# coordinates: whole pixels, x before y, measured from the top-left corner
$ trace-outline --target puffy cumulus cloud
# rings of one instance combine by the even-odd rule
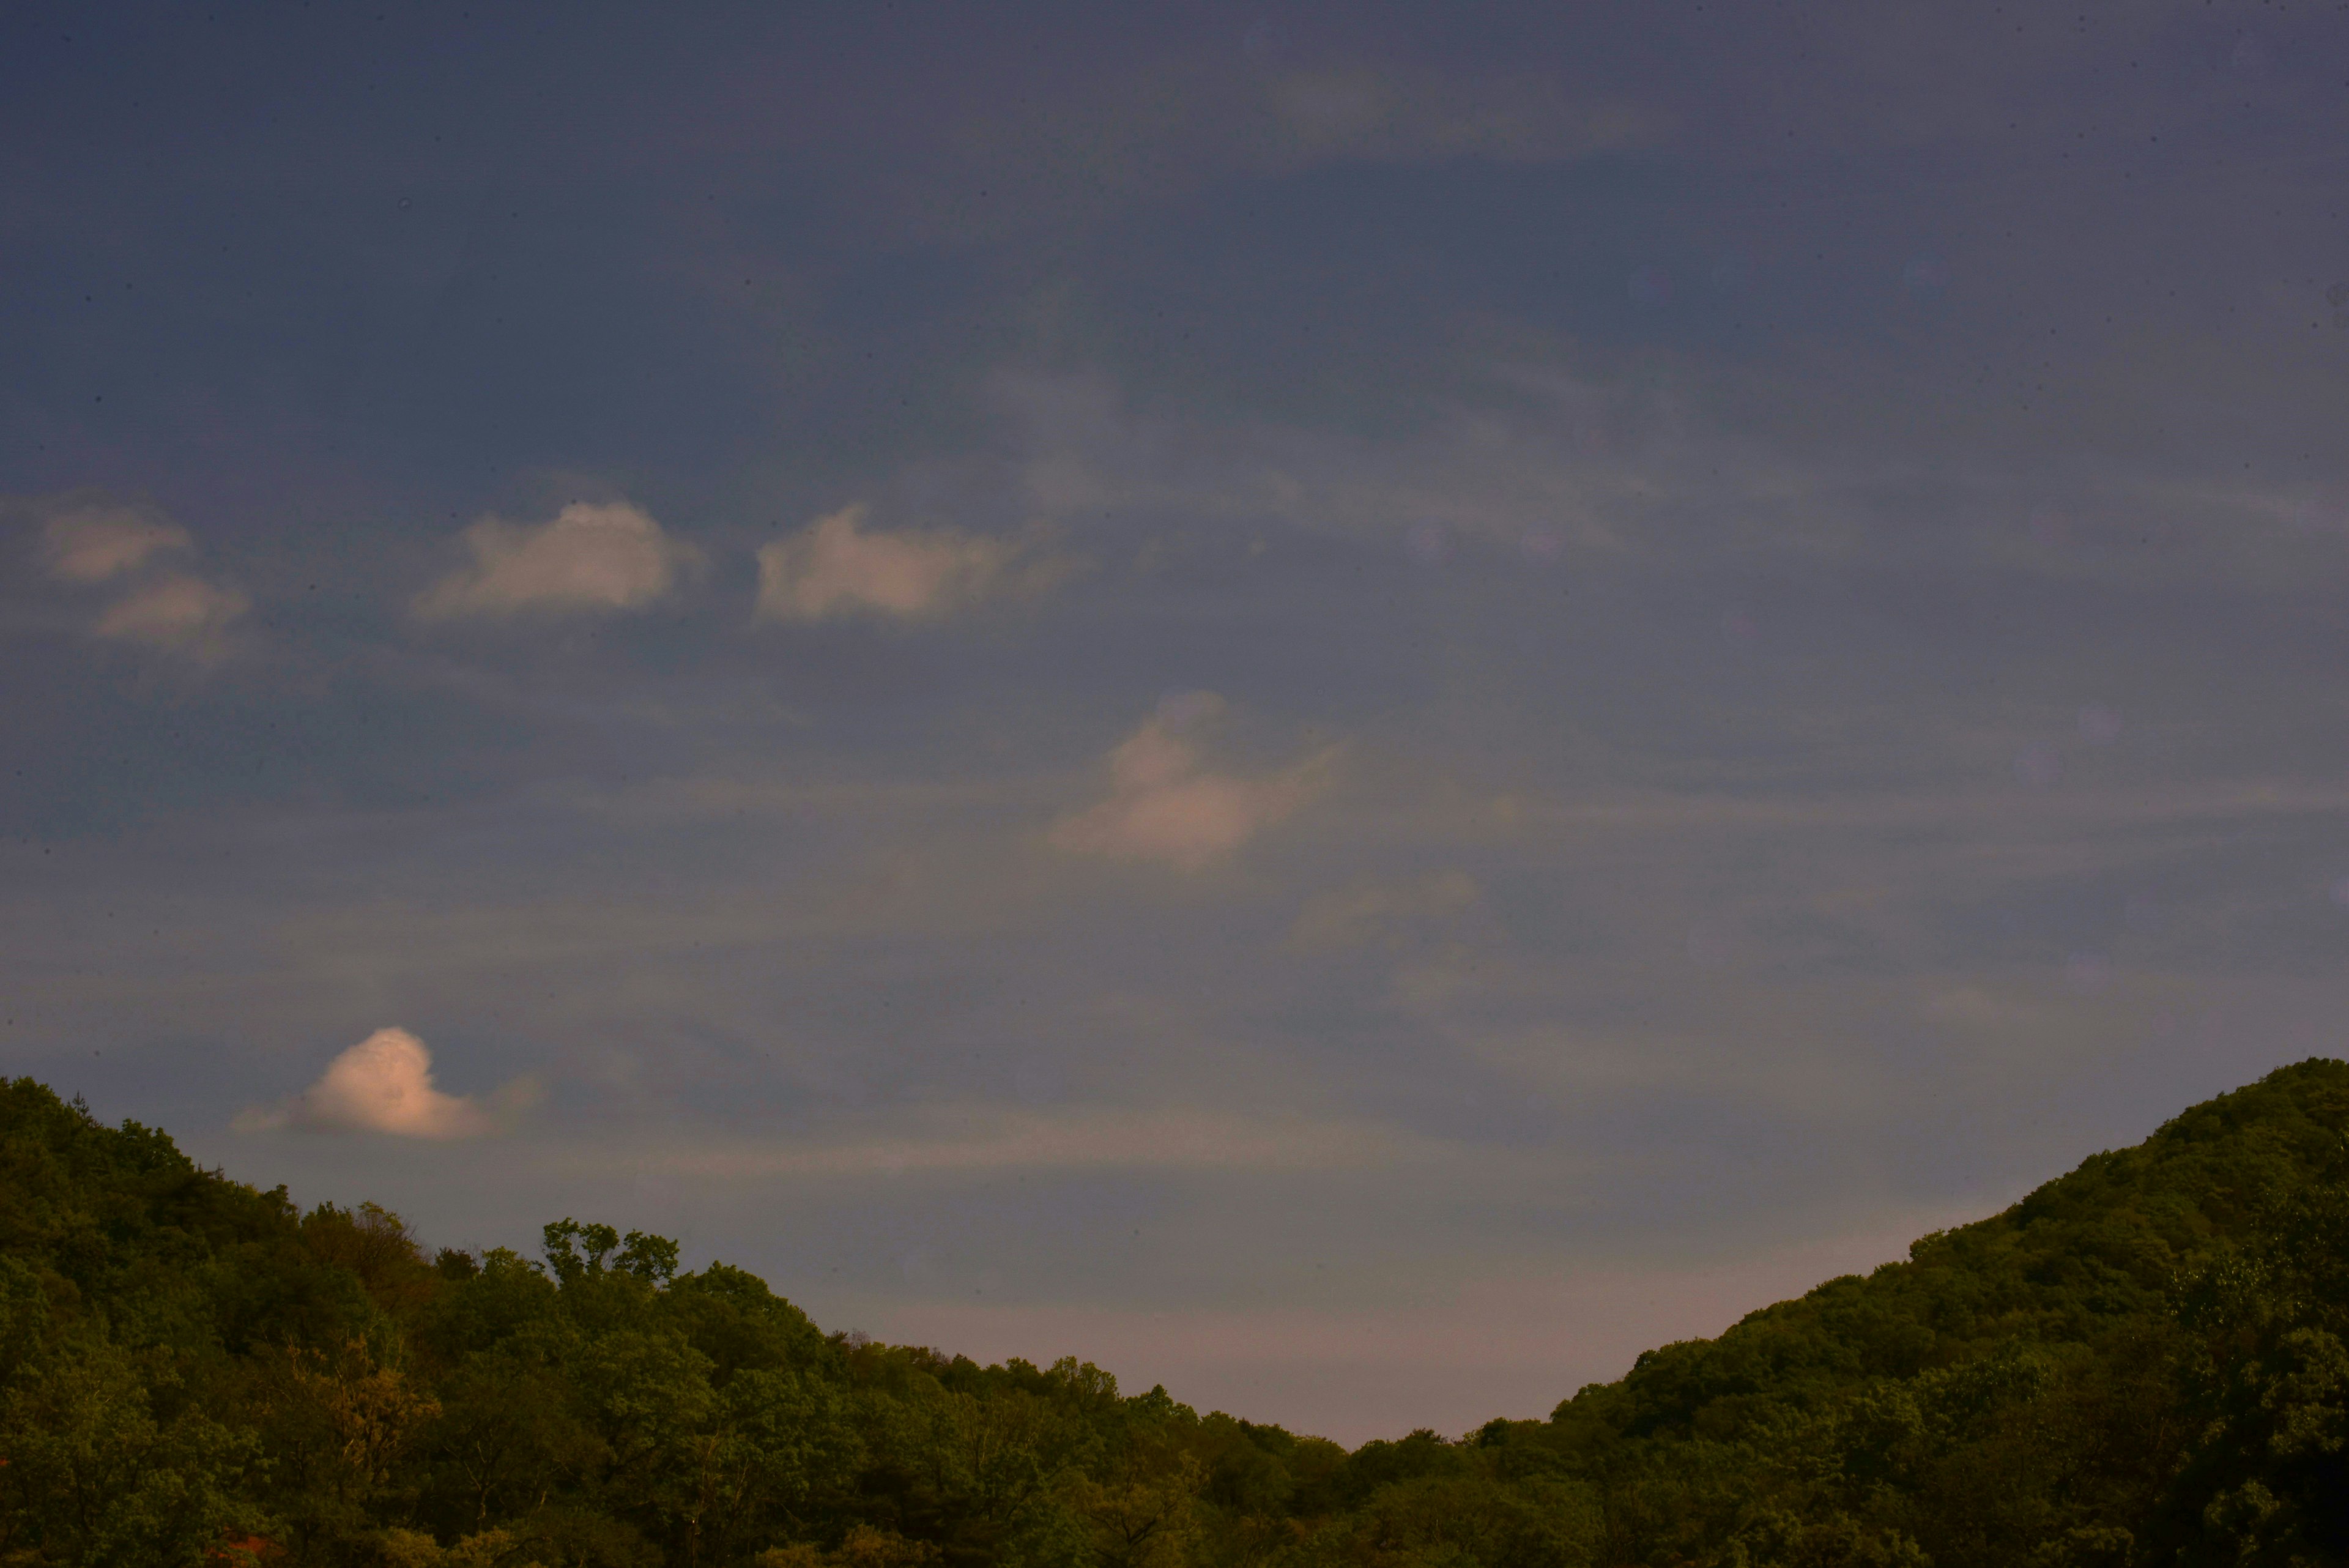
[[[528,611],[605,612],[641,608],[670,596],[681,574],[699,566],[701,556],[692,546],[670,538],[653,517],[629,503],[571,503],[552,520],[533,527],[487,516],[466,530],[462,537],[473,558],[471,566],[448,575],[417,599],[416,611],[428,619],[506,615]]]
[[[135,587],[104,609],[92,628],[98,637],[138,643],[209,661],[226,652],[228,628],[250,608],[250,599],[241,590],[184,573],[174,573]]]
[[[1195,732],[1220,713],[1225,704],[1216,694],[1202,692],[1170,701],[1111,753],[1111,789],[1107,799],[1053,826],[1050,841],[1063,851],[1161,862],[1189,872],[1228,855],[1251,837],[1295,813],[1324,787],[1336,758],[1336,748],[1325,749],[1273,775],[1250,779],[1213,771],[1206,765]]]
[[[59,580],[78,584],[96,584],[136,570],[158,554],[192,549],[192,539],[182,526],[128,506],[96,504],[58,512],[47,518],[43,530],[44,552],[50,574]]]
[[[277,1106],[250,1109],[236,1119],[237,1131],[254,1131],[285,1127],[326,1131],[363,1131],[443,1142],[481,1136],[498,1128],[498,1109],[518,1108],[533,1092],[528,1080],[516,1081],[484,1105],[470,1096],[450,1096],[434,1085],[431,1053],[415,1034],[400,1028],[383,1028],[337,1055],[313,1086]]]
[[[762,618],[811,621],[864,613],[910,620],[937,618],[999,593],[1040,591],[1059,577],[1061,565],[1050,560],[1021,560],[1023,546],[1018,543],[976,536],[953,529],[883,531],[864,529],[865,508],[859,504],[824,516],[797,535],[765,545],[759,551],[760,580],[758,612]]]

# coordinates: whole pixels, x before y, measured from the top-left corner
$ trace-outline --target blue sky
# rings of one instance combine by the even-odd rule
[[[305,1200],[385,1200],[439,1244],[523,1246],[564,1213],[654,1229],[763,1273],[826,1324],[992,1355],[1089,1355],[1132,1385],[1347,1438],[1537,1413],[1651,1345],[1877,1260],[2278,1063],[2337,1051],[2349,910],[2349,82],[2333,12],[2153,1],[2091,6],[1159,7],[12,7],[0,29],[0,1065],[169,1129],[202,1159]]]

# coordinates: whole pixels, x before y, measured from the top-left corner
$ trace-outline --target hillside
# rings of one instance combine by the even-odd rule
[[[357,1566],[761,1564],[768,1568],[1173,1568],[1190,1563],[1340,1568],[1609,1568],[1619,1564],[2330,1564],[2349,1563],[2349,1064],[2311,1060],[2185,1113],[2137,1147],[2096,1156],[1993,1219],[1918,1241],[1909,1259],[1757,1312],[1719,1337],[1650,1351],[1623,1380],[1578,1391],[1545,1421],[1495,1422],[1458,1441],[1423,1431],[1355,1449],[1119,1389],[1110,1375],[1077,1362],[985,1367],[933,1351],[827,1336],[754,1276],[721,1263],[681,1273],[673,1242],[566,1220],[547,1227],[540,1257],[423,1250],[398,1218],[377,1207],[309,1210],[196,1168],[158,1130],[105,1127],[30,1079],[0,1087],[0,1563],[149,1565],[240,1560]]]

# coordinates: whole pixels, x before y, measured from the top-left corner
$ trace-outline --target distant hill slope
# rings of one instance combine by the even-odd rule
[[[1997,1217],[1917,1241],[1909,1259],[1755,1313],[1719,1337],[1651,1350],[1622,1381],[1583,1388],[1544,1422],[1495,1422],[1456,1442],[1424,1431],[1355,1449],[1119,1389],[1109,1375],[1077,1362],[982,1367],[962,1357],[825,1336],[754,1276],[722,1264],[680,1274],[673,1242],[566,1220],[547,1227],[541,1254],[424,1252],[397,1217],[378,1208],[309,1210],[196,1168],[160,1131],[103,1126],[30,1079],[0,1086],[0,1564],[164,1564],[255,1561],[345,1565],[761,1564],[795,1568],[1175,1568],[1189,1563],[1339,1568],[1611,1568],[1619,1564],[2349,1564],[2349,1064],[2311,1060],[2185,1113],[2137,1147],[2096,1156]]]
[[[2341,1224],[2349,1064],[2314,1059],[2185,1112],[2137,1147],[2097,1155],[1994,1218],[1919,1240],[1910,1258],[1754,1313],[1721,1336],[1648,1352],[1620,1383],[1588,1388],[1558,1407],[1550,1423],[1588,1461],[1671,1471],[1647,1530],[1702,1557],[1701,1542],[1746,1533],[1753,1561],[1900,1561],[1905,1538],[1941,1563],[2340,1562],[2349,1542],[2349,1475],[2343,1471],[2339,1338],[2349,1303]],[[1800,1525],[1754,1516],[1754,1499],[1774,1493]],[[1836,1558],[1820,1532],[1850,1536],[1850,1556]],[[2275,1434],[2299,1421],[2315,1421],[2304,1444]],[[1706,1492],[1716,1466],[1734,1476],[1723,1496]],[[2273,1546],[2239,1558],[2245,1530]],[[1773,1531],[1813,1544],[1759,1544]]]

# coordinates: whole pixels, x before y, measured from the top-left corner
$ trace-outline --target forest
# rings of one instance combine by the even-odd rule
[[[755,1275],[719,1262],[684,1272],[673,1241],[567,1218],[546,1226],[540,1252],[427,1251],[398,1216],[377,1206],[309,1208],[199,1168],[155,1128],[106,1125],[30,1078],[0,1086],[0,1565],[321,1564],[362,1568],[1615,1568],[1633,1564],[1902,1568],[2349,1563],[2349,1064],[2312,1059],[2185,1112],[2136,1147],[2098,1154],[1992,1219],[1918,1239],[1906,1259],[1754,1313],[1716,1338],[1651,1349],[1619,1381],[1574,1391],[1544,1420],[1496,1420],[1464,1436],[1421,1430],[1353,1449],[1140,1392],[1086,1363],[978,1365],[946,1351],[826,1334]]]

